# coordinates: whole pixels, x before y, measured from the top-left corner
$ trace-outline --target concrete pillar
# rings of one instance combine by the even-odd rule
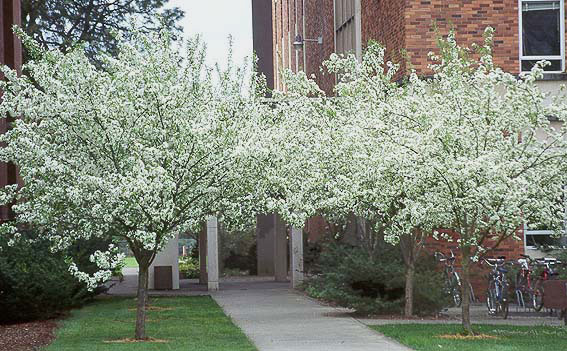
[[[149,278],[148,285],[149,289],[154,289],[155,287],[154,267],[159,266],[171,266],[172,278],[172,287],[174,290],[179,289],[179,268],[178,239],[178,235],[176,237],[170,240],[164,248],[163,250],[158,253],[149,268]]]
[[[199,261],[200,269],[199,280],[199,284],[207,284],[208,273],[207,272],[207,227],[205,223],[202,224],[201,230],[199,234],[199,244],[198,242],[199,250]]]
[[[287,281],[288,271],[288,249],[287,230],[286,225],[279,215],[275,215],[275,231],[274,254],[274,273],[275,281]]]
[[[296,288],[303,282],[304,278],[304,270],[303,247],[303,230],[299,228],[292,228],[291,231],[291,278],[292,288]]]
[[[279,215],[272,214],[266,215],[257,215],[257,222],[256,232],[257,244],[257,259],[258,275],[263,276],[274,276],[277,281],[286,281],[288,269],[287,256],[287,236],[286,225]]]
[[[212,216],[207,220],[207,261],[208,283],[208,291],[215,291],[219,289],[219,270],[218,237],[218,221],[216,217]]]

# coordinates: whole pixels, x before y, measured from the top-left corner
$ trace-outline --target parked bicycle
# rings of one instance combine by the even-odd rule
[[[536,310],[540,310],[543,302],[543,290],[539,287],[535,287],[532,280],[534,260],[529,255],[521,254],[517,262],[520,268],[516,276],[516,297],[519,307],[530,308]]]
[[[447,257],[443,253],[439,252],[435,252],[435,258],[440,262],[444,262],[445,288],[446,293],[451,296],[455,307],[459,307],[462,302],[462,286],[461,279],[458,273],[455,269],[454,265],[456,258],[452,250],[451,251],[451,256]],[[469,282],[469,293],[470,301],[473,302],[476,300],[473,289],[471,284]]]
[[[483,259],[492,269],[488,276],[488,287],[486,301],[489,315],[500,315],[505,319],[507,319],[509,310],[508,285],[506,274],[508,271],[505,266],[507,263],[504,256],[502,256],[496,259]]]
[[[542,258],[534,260],[536,265],[543,268],[537,278],[534,285],[534,290],[537,291],[537,297],[536,302],[534,308],[538,312],[542,310],[543,306],[543,297],[545,293],[543,286],[544,281],[557,278],[559,274],[555,269],[555,265],[561,264],[562,262],[554,258]]]

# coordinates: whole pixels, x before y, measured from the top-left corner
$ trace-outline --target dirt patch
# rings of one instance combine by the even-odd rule
[[[140,340],[132,338],[123,338],[125,339],[109,340],[104,341],[104,343],[168,343],[168,340],[163,339],[149,338],[144,339]]]
[[[147,306],[146,309],[146,311],[152,311],[156,312],[167,311],[175,310],[175,308],[169,307],[148,306]],[[137,308],[130,308],[127,310],[132,311],[137,311]]]
[[[0,325],[0,350],[27,351],[36,350],[51,343],[55,337],[54,332],[57,326],[57,320],[48,320],[44,321],[38,321],[7,325]]]
[[[436,336],[443,339],[460,340],[479,340],[500,339],[496,336],[485,334],[465,335],[457,334],[444,334],[446,335],[442,335]]]

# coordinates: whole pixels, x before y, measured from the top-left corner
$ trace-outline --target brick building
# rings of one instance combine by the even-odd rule
[[[360,59],[365,46],[372,39],[386,46],[387,59],[401,64],[399,78],[408,73],[408,66],[416,69],[419,74],[428,75],[428,52],[436,51],[435,26],[440,34],[447,34],[451,27],[455,29],[459,43],[468,45],[482,41],[482,35],[487,25],[495,28],[494,56],[496,64],[507,71],[516,74],[530,69],[537,60],[545,59],[551,62],[543,79],[537,83],[544,91],[553,92],[558,90],[561,84],[567,83],[565,46],[566,42],[565,13],[567,0],[252,0],[253,8],[264,7],[263,12],[254,14],[254,34],[271,29],[272,35],[271,42],[263,44],[270,49],[266,51],[255,45],[255,49],[261,61],[267,64],[271,62],[271,75],[267,75],[270,86],[276,89],[286,90],[277,75],[284,69],[303,70],[309,75],[314,75],[320,87],[328,94],[332,95],[336,77],[320,69],[322,62],[333,53],[353,53]],[[523,241],[505,241],[494,254],[502,254],[512,258],[524,252],[537,256],[534,244],[548,237],[551,232],[545,230],[531,231],[519,230]],[[324,228],[324,221],[320,218],[311,220],[307,227],[311,237],[317,236]],[[429,242],[430,247],[448,251],[452,244]],[[259,23],[257,15],[271,19],[269,29]]]
[[[366,44],[371,39],[386,45],[388,59],[401,64],[401,74],[406,74],[408,65],[401,55],[405,51],[412,67],[422,74],[428,74],[428,52],[436,50],[434,25],[441,34],[446,34],[450,28],[455,28],[459,42],[468,45],[480,41],[485,28],[492,25],[496,31],[494,52],[496,64],[511,73],[519,73],[523,70],[529,70],[536,60],[546,59],[552,62],[545,79],[549,81],[567,80],[565,72],[565,10],[567,6],[565,0],[252,0],[253,8],[263,7],[261,12],[256,10],[253,17],[255,38],[262,32],[271,31],[270,52],[258,47],[255,41],[255,48],[261,61],[272,62],[273,73],[269,75],[270,85],[278,89],[284,89],[278,77],[278,72],[287,68],[295,71],[304,70],[308,75],[315,74],[318,83],[331,95],[336,77],[320,71],[321,63],[334,52],[339,53],[353,52],[360,58]],[[258,20],[266,21],[271,17],[269,28]],[[293,43],[301,43],[301,39],[305,40],[297,50]]]
[[[20,0],[8,0],[0,3],[0,64],[9,66],[21,73],[22,57],[22,50],[21,41],[13,34],[12,27],[13,24],[21,25]],[[15,165],[8,163],[0,162],[0,187],[2,188],[9,184],[14,184],[19,181],[17,171]],[[11,218],[12,214],[8,206],[0,206],[0,220],[5,220]],[[0,133],[6,133],[10,120],[3,117],[0,121]]]

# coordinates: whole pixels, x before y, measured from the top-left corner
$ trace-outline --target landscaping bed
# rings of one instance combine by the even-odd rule
[[[135,319],[135,298],[100,298],[95,302],[72,312],[69,318],[61,322],[60,328],[56,332],[56,339],[46,350],[51,351],[79,351],[84,350],[93,351],[152,350],[251,351],[257,350],[241,330],[233,324],[218,305],[208,296],[192,297],[150,298],[146,324],[147,334],[151,342],[133,342]]]
[[[47,320],[45,321],[41,321],[4,325],[0,325],[0,350],[27,351],[37,350],[41,347],[49,344],[54,339],[54,331],[57,326],[57,320]]]
[[[563,350],[567,349],[567,328],[562,327],[542,326],[485,325],[475,325],[473,329],[479,335],[472,337],[464,336],[460,334],[463,330],[462,325],[452,324],[388,324],[390,325],[371,326],[371,328],[412,348],[417,351],[448,350],[471,351],[524,351],[542,351]]]

